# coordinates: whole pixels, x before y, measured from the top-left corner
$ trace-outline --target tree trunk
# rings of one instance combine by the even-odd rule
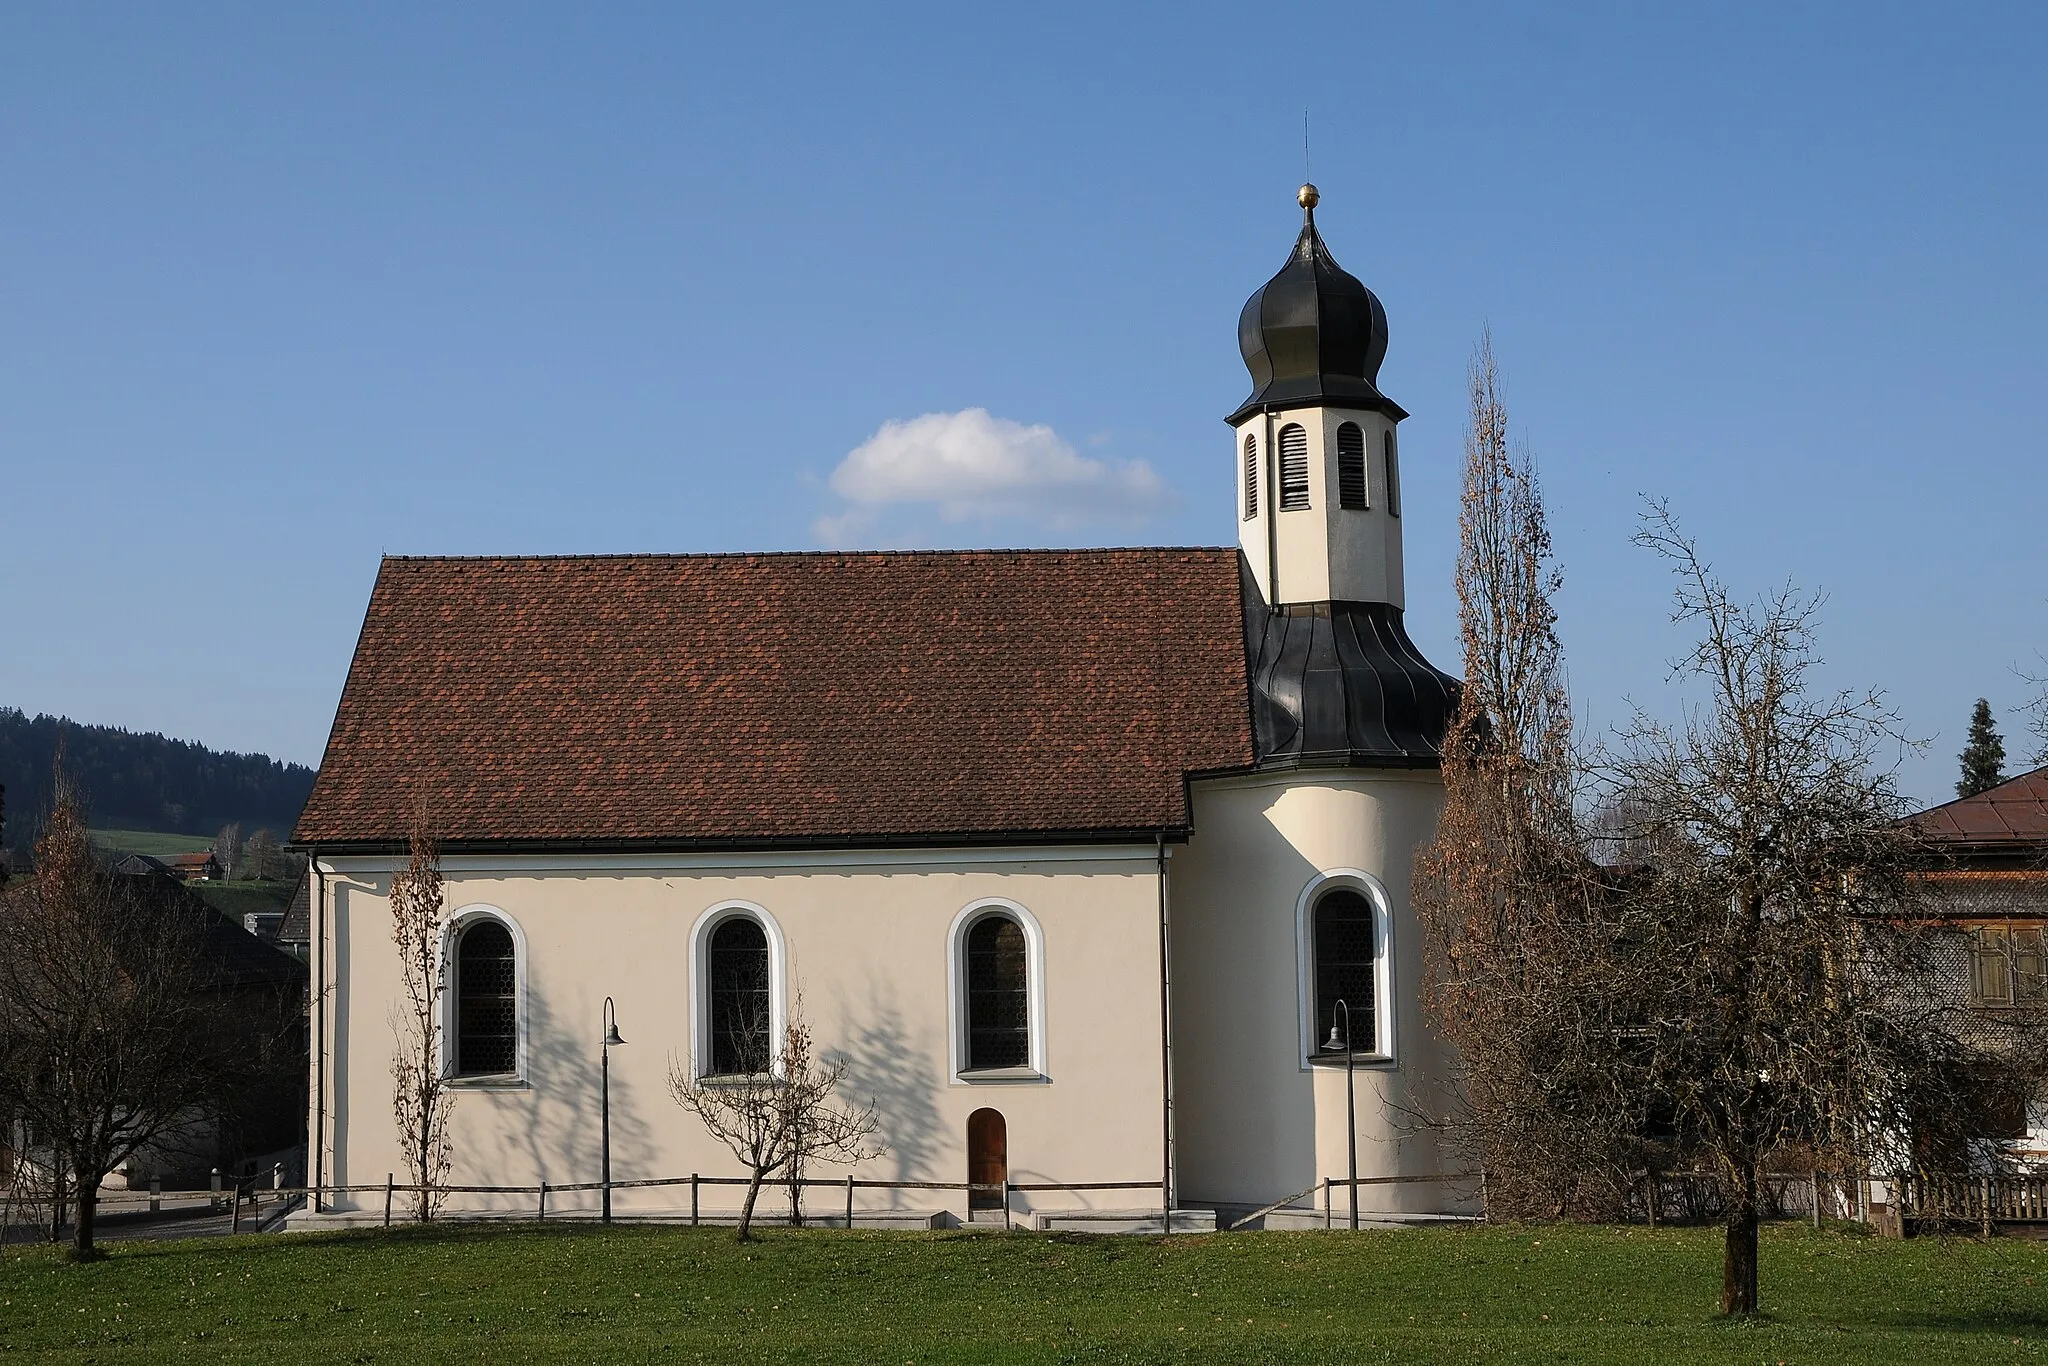
[[[764,1174],[761,1169],[755,1168],[745,1195],[735,1238],[742,1243],[751,1239],[751,1224],[757,1198],[762,1185]]]
[[[91,1261],[97,1256],[94,1240],[98,1180],[96,1174],[79,1171],[74,1176],[75,1216],[71,1256],[74,1261]]]
[[[1722,1312],[1727,1315],[1754,1314],[1758,1308],[1758,1213],[1756,1193],[1756,1173],[1753,1165],[1746,1164],[1731,1185],[1726,1218]]]

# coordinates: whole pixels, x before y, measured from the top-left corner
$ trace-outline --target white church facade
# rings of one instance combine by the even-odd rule
[[[1423,660],[1404,632],[1397,406],[1375,387],[1388,330],[1378,299],[1330,258],[1303,187],[1304,225],[1286,266],[1246,303],[1238,334],[1255,389],[1231,417],[1239,546],[1189,549],[386,559],[295,843],[312,854],[313,1081],[309,1184],[372,1187],[405,1170],[390,1106],[400,975],[387,899],[415,802],[426,802],[440,838],[447,909],[444,1016],[454,1186],[593,1182],[601,1171],[599,1042],[608,998],[626,1043],[609,1051],[610,1168],[616,1181],[743,1174],[667,1090],[670,1068],[719,1077],[800,1006],[820,1050],[845,1057],[849,1097],[875,1101],[884,1153],[856,1170],[859,1218],[966,1216],[1003,1196],[918,1189],[909,1183],[1009,1183],[1007,1218],[1040,1224],[1093,1214],[1256,1209],[1346,1176],[1353,1112],[1359,1176],[1367,1217],[1429,1217],[1470,1204],[1423,1118],[1445,1100],[1446,1060],[1422,1020],[1410,872],[1440,810],[1439,749],[1458,686]],[[619,1217],[678,1215],[687,1186],[617,1189]],[[382,1196],[327,1193],[310,1219],[381,1213]],[[449,1211],[525,1208],[530,1196],[455,1194]],[[596,1208],[586,1193],[557,1200],[556,1211]],[[706,1213],[738,1203],[727,1191],[702,1196]]]

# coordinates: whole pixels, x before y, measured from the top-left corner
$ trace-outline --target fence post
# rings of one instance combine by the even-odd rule
[[[544,1178],[540,1183],[538,1213],[539,1220],[544,1221],[547,1216],[547,1206],[548,1184]]]
[[[1323,1178],[1323,1203],[1324,1227],[1327,1232],[1333,1227],[1331,1208],[1331,1178]]]
[[[1993,1228],[1993,1202],[1995,1194],[1995,1178],[1987,1176],[1980,1180],[1980,1225],[1982,1237],[1987,1240],[1991,1239]]]
[[[1646,1171],[1646,1207],[1648,1214],[1648,1228],[1653,1231],[1657,1228],[1659,1209],[1661,1202],[1661,1186],[1658,1175],[1654,1170]]]
[[[1006,1230],[1011,1229],[1011,1214],[1010,1207],[1011,1195],[1010,1182],[1006,1171],[1001,1187],[1001,1200],[1004,1226]]]
[[[846,1179],[846,1229],[852,1230],[854,1222],[854,1177],[850,1172]]]
[[[152,1214],[159,1213],[161,1209],[162,1183],[160,1176],[150,1180],[150,1202],[149,1209]]]
[[[1822,1174],[1817,1169],[1811,1173],[1812,1191],[1812,1226],[1817,1232],[1822,1226]]]
[[[231,1233],[238,1233],[241,1214],[241,1201],[242,1189],[240,1180],[238,1177],[234,1184],[232,1195]]]
[[[699,1177],[698,1173],[692,1173],[690,1185],[691,1213],[691,1226],[697,1226],[699,1222]]]
[[[387,1173],[387,1182],[384,1206],[384,1226],[388,1228],[391,1223],[395,1174]]]
[[[217,1214],[222,1188],[222,1179],[219,1167],[213,1167],[210,1172],[210,1184],[209,1211]]]

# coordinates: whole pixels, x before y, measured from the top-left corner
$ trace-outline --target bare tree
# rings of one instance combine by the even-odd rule
[[[223,880],[232,880],[242,861],[243,845],[239,823],[231,823],[220,830],[213,843],[212,852],[220,867]]]
[[[1638,712],[1605,762],[1605,776],[1642,859],[1622,885],[1624,933],[1613,947],[1627,974],[1641,1040],[1635,1079],[1664,1109],[1680,1144],[1712,1169],[1725,1219],[1722,1311],[1737,1315],[1758,1309],[1759,1178],[1771,1156],[1793,1144],[1829,1156],[1843,1169],[1895,1168],[1937,1154],[1961,1051],[1951,1010],[1919,985],[1931,981],[1924,894],[1900,796],[1882,756],[1905,742],[1880,693],[1814,686],[1816,599],[1787,590],[1738,604],[1662,504],[1653,504],[1635,540],[1670,564],[1677,579],[1675,619],[1699,633],[1673,672],[1690,705],[1677,725]]]
[[[452,1101],[447,1085],[439,1022],[446,990],[446,971],[442,953],[445,928],[443,879],[438,866],[437,840],[424,800],[414,807],[409,829],[409,865],[394,878],[390,895],[394,943],[400,963],[405,999],[394,1007],[393,1112],[405,1158],[416,1220],[427,1223],[437,1214],[446,1195],[441,1186],[453,1163],[448,1130]]]
[[[1457,575],[1465,683],[1441,764],[1446,800],[1435,839],[1419,858],[1413,888],[1424,941],[1426,1006],[1434,1025],[1458,1050],[1457,1089],[1438,1105],[1438,1124],[1483,1167],[1488,1213],[1517,1217],[1615,1213],[1632,1165],[1620,1142],[1630,1129],[1631,1097],[1612,1065],[1617,1015],[1627,1007],[1586,945],[1603,934],[1608,905],[1597,870],[1582,854],[1573,816],[1576,781],[1570,715],[1553,598],[1561,586],[1533,458],[1513,444],[1490,337],[1483,337],[1469,372],[1470,413],[1465,452]]]
[[[249,876],[257,880],[267,880],[276,876],[279,857],[277,839],[268,828],[260,828],[249,836],[243,848],[244,870]]]
[[[794,1182],[811,1162],[824,1161],[852,1164],[881,1155],[885,1148],[871,1141],[878,1124],[874,1102],[851,1106],[837,1095],[846,1070],[845,1058],[816,1059],[813,1038],[799,1001],[791,1008],[778,1046],[771,1055],[766,1027],[735,1029],[735,1036],[751,1041],[743,1050],[742,1074],[699,1078],[679,1060],[671,1060],[669,1085],[673,1098],[733,1153],[750,1174],[736,1232],[739,1241],[750,1240],[754,1210],[762,1184],[780,1174]],[[792,1187],[793,1211],[800,1211],[800,1195]]]
[[[73,1256],[94,1258],[96,1201],[100,1185],[122,1162],[143,1147],[188,1131],[229,1109],[237,1087],[262,1069],[264,1048],[282,1038],[287,1021],[254,1021],[236,1009],[205,943],[209,912],[192,898],[103,870],[92,849],[79,797],[59,771],[52,812],[35,847],[36,870],[0,895],[0,1114],[11,1115],[45,1164],[57,1206],[68,1183],[73,1211]]]

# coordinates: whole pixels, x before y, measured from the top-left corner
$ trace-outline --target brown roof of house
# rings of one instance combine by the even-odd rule
[[[1251,765],[1238,552],[1219,549],[1112,550],[384,560],[317,780],[293,837],[302,844],[386,843],[402,838],[413,794],[425,794],[444,843],[689,846],[1054,836],[1185,829],[1185,774]]]
[[[1941,847],[1969,846],[1976,849],[2048,847],[2048,766],[2019,776],[1976,795],[1950,801],[1909,818],[1909,822],[1923,838]]]

